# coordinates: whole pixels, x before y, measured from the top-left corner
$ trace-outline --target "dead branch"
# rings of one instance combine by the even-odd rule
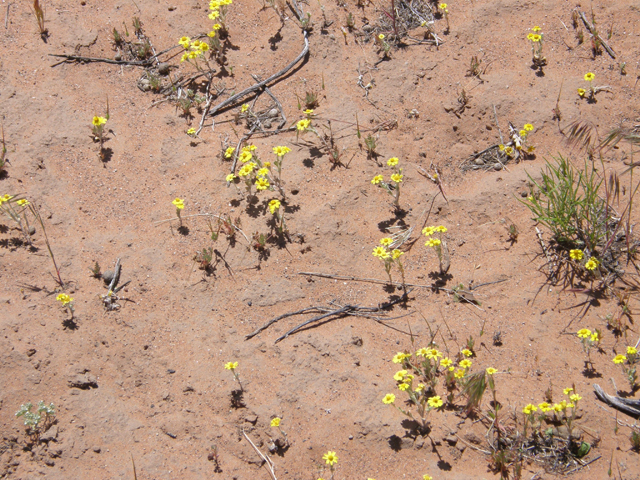
[[[402,287],[404,284],[397,282],[391,282],[387,280],[372,279],[366,278],[361,278],[349,276],[337,275],[320,273],[310,272],[298,272],[299,275],[315,276],[319,277],[326,278],[349,281],[353,281],[371,283],[388,285],[392,285]],[[438,287],[434,285],[423,285],[417,284],[405,283],[404,285],[411,287],[437,289]]]
[[[298,62],[308,54],[309,50],[309,45],[308,34],[306,30],[303,30],[304,48],[294,60],[281,70],[264,80],[259,82],[232,96],[209,110],[208,116],[215,116],[219,110],[223,109],[237,102],[248,95],[257,91],[288,73]]]
[[[640,400],[633,400],[606,394],[598,384],[592,384],[597,397],[602,401],[612,407],[636,418],[640,418]]]
[[[307,326],[311,324],[330,317],[336,317],[334,319],[347,315],[359,316],[371,319],[387,327],[407,335],[411,335],[411,332],[405,332],[394,327],[385,324],[384,321],[392,320],[406,316],[404,315],[397,317],[379,317],[371,315],[371,313],[383,312],[386,309],[398,303],[406,300],[408,295],[413,290],[409,290],[399,298],[375,307],[363,307],[356,305],[335,305],[339,308],[333,308],[322,306],[318,306],[308,307],[297,311],[284,314],[270,320],[250,334],[246,335],[245,339],[252,338],[278,321],[285,318],[292,316],[315,311],[323,313],[303,322],[276,339],[274,343],[277,343]]]
[[[247,441],[248,441],[267,467],[272,480],[277,480],[277,477],[275,475],[275,466],[269,457],[262,454],[255,444],[251,440],[247,435],[243,429],[242,433]]]

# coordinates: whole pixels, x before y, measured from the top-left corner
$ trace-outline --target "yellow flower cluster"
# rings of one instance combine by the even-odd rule
[[[209,45],[205,42],[197,40],[191,41],[190,37],[184,36],[179,39],[178,44],[188,51],[184,53],[181,58],[181,62],[188,60],[195,59],[201,55],[205,52],[209,50]]]
[[[592,332],[589,329],[585,328],[581,328],[577,333],[578,337],[584,339],[582,340],[587,340],[593,343],[597,342],[601,339],[600,338],[598,331]]]
[[[184,209],[184,203],[183,199],[177,198],[175,198],[172,202],[176,207],[179,211],[180,210]]]
[[[4,194],[6,195],[0,196],[0,205],[2,205],[2,203],[9,202],[14,196],[8,194]]]
[[[270,425],[272,427],[279,427],[280,425],[281,419],[278,417],[276,417],[271,420]]]
[[[211,11],[208,16],[209,20],[214,20],[221,19],[223,22],[226,12],[226,6],[231,4],[234,2],[231,0],[211,0],[209,6]],[[213,37],[216,35],[216,31],[222,28],[222,27],[218,22],[212,27],[212,31],[208,33],[208,37]]]

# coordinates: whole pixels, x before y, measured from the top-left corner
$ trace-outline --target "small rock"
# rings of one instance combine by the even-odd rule
[[[526,191],[522,191],[520,194],[522,198],[526,198],[528,196],[528,192]]]
[[[359,336],[353,336],[351,340],[351,343],[356,346],[362,346],[363,344],[363,339]]]
[[[271,117],[277,117],[279,116],[279,112],[278,109],[274,108],[268,112],[268,116]]]
[[[479,436],[472,432],[471,432],[464,434],[464,439],[471,444],[480,445],[484,442],[483,441]]]
[[[258,416],[254,414],[250,414],[245,417],[245,421],[254,425],[257,423],[258,417]]]
[[[113,279],[113,278],[115,274],[113,271],[108,270],[104,272],[103,271],[102,278],[105,284],[109,285]]]
[[[45,465],[51,467],[55,466],[55,464],[54,460],[50,458],[46,458],[44,461]]]
[[[184,393],[193,392],[195,391],[193,387],[189,385],[187,385],[183,390]]]
[[[35,226],[30,226],[28,230],[29,235],[34,235],[36,233],[36,229]]]
[[[416,449],[422,449],[424,446],[424,439],[420,438],[422,439],[417,440],[414,445]]]
[[[101,453],[101,447],[97,446],[95,446],[92,448],[93,452],[97,453]]]
[[[114,56],[114,60],[117,61],[121,61],[122,57],[123,56],[119,53],[118,53]]]
[[[92,388],[98,388],[97,380],[94,376],[87,373],[80,374],[70,375],[67,379],[67,386],[70,388],[77,388],[86,390]]]
[[[270,119],[267,119],[263,121],[262,124],[264,128],[269,129],[272,127],[272,123]]]
[[[455,435],[451,434],[443,438],[444,441],[448,443],[452,446],[454,446],[457,444],[458,440],[458,439]]]
[[[40,440],[47,443],[56,440],[58,436],[58,429],[57,425],[53,425],[45,432],[40,436]]]
[[[36,349],[34,348],[32,348],[30,349],[26,352],[27,357],[28,356],[29,357],[33,356],[36,352]]]
[[[158,73],[161,75],[168,75],[170,72],[171,65],[169,63],[163,62],[158,64],[157,69],[158,67]]]
[[[476,158],[474,162],[475,164],[480,166],[485,164],[484,160],[481,158]]]
[[[173,369],[167,369],[167,372],[170,374],[174,374],[175,372],[175,370]]]
[[[367,32],[371,32],[373,29],[373,27],[372,26],[367,24],[368,25],[364,25],[362,28],[363,31],[369,33]]]
[[[500,163],[495,163],[493,166],[494,170],[499,171],[503,169],[503,165]]]

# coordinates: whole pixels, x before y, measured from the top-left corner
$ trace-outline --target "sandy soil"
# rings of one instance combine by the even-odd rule
[[[0,194],[22,195],[40,209],[65,288],[59,287],[39,224],[30,250],[9,218],[0,219],[0,478],[27,479],[134,478],[134,461],[138,479],[269,479],[269,475],[242,431],[267,455],[270,443],[283,436],[269,422],[277,415],[290,445],[271,455],[278,479],[312,480],[332,477],[321,456],[336,451],[335,479],[500,478],[491,467],[486,425],[452,407],[430,413],[430,436],[415,436],[398,410],[380,400],[396,390],[394,354],[427,346],[433,330],[438,348],[454,357],[474,337],[473,373],[495,366],[497,395],[507,417],[541,401],[549,388],[558,402],[569,385],[582,395],[577,423],[592,449],[575,478],[591,478],[640,479],[640,460],[629,441],[631,419],[597,401],[591,384],[598,383],[608,392],[628,389],[621,369],[610,360],[638,337],[633,318],[637,301],[632,297],[627,340],[607,331],[605,316],[621,312],[614,298],[593,299],[547,284],[545,261],[529,211],[519,200],[528,194],[527,172],[537,178],[545,160],[562,153],[581,166],[585,156],[567,145],[560,129],[579,119],[592,121],[601,132],[638,121],[636,88],[640,3],[634,0],[592,3],[599,29],[618,56],[592,55],[588,33],[579,45],[570,15],[576,4],[568,1],[464,0],[449,2],[449,32],[442,16],[433,25],[443,43],[438,47],[409,40],[383,61],[373,42],[358,34],[376,30],[389,4],[324,3],[326,26],[318,2],[300,5],[314,22],[308,57],[269,88],[282,104],[289,125],[302,118],[297,99],[310,90],[319,94],[314,125],[331,123],[344,166],[334,165],[312,132],[251,138],[265,160],[275,145],[289,146],[283,169],[289,239],[270,238],[260,253],[238,232],[234,242],[211,236],[205,214],[230,215],[246,235],[272,232],[267,204],[278,192],[261,192],[257,204],[248,204],[240,189],[224,181],[232,166],[221,153],[249,130],[244,122],[234,122],[242,102],[208,120],[197,139],[185,133],[200,123],[201,111],[189,119],[161,95],[139,89],[144,67],[61,61],[50,53],[114,59],[113,28],[133,34],[132,19],[137,16],[157,52],[175,46],[180,36],[205,34],[210,26],[206,1],[46,1],[47,43],[41,39],[29,3],[1,1],[0,113],[10,161],[0,182]],[[282,24],[275,11],[256,2],[236,2],[229,7],[227,66],[215,79],[225,90],[213,104],[282,68],[303,49],[301,30],[288,7]],[[383,264],[370,253],[393,226],[414,227],[412,241],[403,246],[407,282],[419,285],[388,312],[387,326],[359,315],[319,323],[274,344],[274,340],[310,316],[284,318],[248,341],[244,337],[273,317],[312,306],[355,305],[371,308],[402,295],[402,290],[380,284],[299,275],[308,272],[386,280]],[[503,169],[461,171],[469,156],[500,142],[509,124],[534,124],[535,156]],[[16,412],[22,403],[42,400],[56,405],[56,421],[33,446]],[[104,270],[113,270],[117,257],[122,263],[121,309],[106,312],[100,297],[108,288],[89,271],[97,260]],[[419,234],[430,208],[429,224],[445,225],[451,265],[446,278],[438,275],[438,259]],[[398,157],[404,173],[399,215],[386,192],[370,183],[375,174],[390,175],[387,158]],[[110,108],[108,157],[101,161],[91,135],[91,117],[104,114],[107,94]],[[587,372],[578,328],[602,329],[602,349],[591,353],[596,372]],[[530,29],[536,24],[544,30],[544,74],[531,68]],[[592,104],[576,95],[588,71],[595,73],[597,84],[610,86]],[[437,282],[446,289],[506,280],[473,290],[479,305],[456,301],[448,291],[428,287]],[[199,270],[193,255],[209,246],[215,248],[213,272]],[[525,465],[522,478],[552,478],[542,464]],[[362,140],[370,133],[377,137],[378,159],[368,158]],[[63,291],[74,298],[74,321],[55,299]],[[195,72],[193,67],[173,56],[171,77]],[[623,169],[623,149],[608,153],[606,168]],[[184,199],[183,230],[174,218],[176,196]],[[482,60],[480,79],[467,74],[472,55]],[[446,199],[420,169],[434,174],[438,168]],[[224,363],[235,361],[243,392]],[[270,108],[270,97],[262,93],[254,109]],[[510,224],[518,226],[517,242],[508,241]],[[559,92],[562,121],[552,118]],[[356,28],[342,35],[350,11]],[[471,98],[462,109],[458,99],[462,90]],[[409,32],[413,38],[424,38],[424,27]],[[356,136],[356,114],[363,138]],[[489,408],[486,394],[480,415]],[[591,16],[588,1],[580,7]]]

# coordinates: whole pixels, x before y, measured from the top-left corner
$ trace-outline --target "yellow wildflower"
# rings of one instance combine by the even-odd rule
[[[526,413],[524,414],[529,415],[534,412],[537,411],[537,407],[532,404],[527,404],[523,409],[523,413]]]
[[[440,365],[446,368],[446,367],[450,367],[453,363],[453,361],[447,357],[445,357],[440,361]]]
[[[584,97],[585,93],[586,95],[586,90],[583,88],[578,88],[577,90],[577,94],[578,93],[580,97]]]
[[[194,128],[190,128],[187,130],[187,134],[191,136],[194,136],[196,133],[196,129]]]
[[[309,128],[310,124],[311,123],[309,119],[301,119],[303,120],[298,121],[296,125],[297,130],[302,132]]]
[[[325,460],[328,465],[332,466],[338,462],[338,458],[335,452],[336,451],[329,451],[322,457],[324,461]]]
[[[269,171],[269,169],[265,168],[260,168],[257,173],[257,176],[263,176],[263,177],[268,175]]]
[[[400,256],[404,254],[405,253],[397,249],[393,249],[391,253],[393,261],[399,258]]]
[[[231,173],[226,176],[226,181],[228,182],[232,182],[236,177],[233,173]]]
[[[280,425],[281,419],[278,417],[276,417],[272,419],[270,424],[272,428],[273,427],[279,427]]]
[[[464,349],[460,352],[466,357],[470,357],[474,354],[468,349]]]
[[[241,113],[242,113],[246,112],[249,108],[249,105],[247,104],[243,104],[241,107]]]
[[[570,387],[566,387],[568,388],[563,389],[563,392],[565,395],[569,395],[574,389]]]
[[[536,43],[541,41],[542,37],[542,36],[538,34],[534,34],[532,39],[531,40]]]
[[[433,396],[435,397],[430,397],[428,400],[428,404],[433,408],[438,408],[442,406],[443,402],[440,396]]]
[[[388,404],[394,403],[395,399],[395,395],[389,393],[384,396],[382,400],[383,403]]]
[[[184,209],[184,203],[183,199],[177,198],[175,198],[172,202],[176,207],[179,211],[180,210]]]
[[[268,180],[262,177],[258,177],[260,178],[257,178],[255,183],[256,187],[256,189],[260,191],[265,190],[270,186]]]
[[[438,357],[442,357],[442,354],[436,349],[429,349],[427,353],[426,354],[426,358],[433,359],[437,359]]]
[[[269,207],[271,214],[275,214],[276,211],[280,208],[281,204],[280,200],[274,199],[269,202]]]
[[[398,385],[398,389],[402,391],[407,391],[405,390],[409,389],[410,385],[406,383],[402,383]]]
[[[249,161],[253,158],[252,154],[247,151],[245,151],[243,150],[240,154],[238,158],[243,163],[245,163]]]
[[[582,250],[578,249],[573,249],[569,251],[570,255],[570,258],[574,260],[578,261],[582,260],[584,256],[584,252]]]
[[[419,383],[414,390],[416,392],[420,392],[424,390],[425,386],[424,384],[420,383]]]
[[[385,237],[380,240],[380,244],[386,247],[391,245],[393,243],[393,239],[389,237]]]
[[[238,366],[239,365],[238,362],[229,362],[224,365],[224,367],[225,369],[230,370],[235,370]]]
[[[405,376],[408,374],[407,370],[401,370],[397,372],[396,372],[393,377],[395,381],[403,381]]]
[[[398,164],[399,160],[397,157],[393,157],[388,159],[387,164],[389,166],[395,166]]]
[[[598,342],[600,339],[599,333],[596,331],[597,332],[593,332],[590,338],[591,342]]]
[[[287,153],[291,151],[288,147],[284,146],[277,146],[273,148],[273,151],[277,156],[282,157]]]
[[[596,269],[598,267],[599,263],[599,262],[596,258],[592,257],[585,263],[585,268],[588,270],[592,271]]]
[[[532,124],[528,123],[524,125],[523,128],[525,131],[529,132],[534,130],[534,126]]]
[[[578,337],[583,338],[585,338],[590,337],[592,332],[588,329],[584,328],[582,329],[580,329],[577,333]]]
[[[92,120],[92,124],[95,126],[99,126],[104,125],[107,121],[108,120],[104,117],[98,116],[94,116]]]
[[[447,228],[441,225],[441,226],[434,227],[436,232],[445,233],[447,232]]]
[[[381,175],[376,175],[371,181],[371,183],[375,185],[378,184],[383,181],[383,176]]]
[[[454,377],[458,379],[462,379],[465,375],[465,371],[463,370],[456,370],[455,374],[454,372]]]
[[[573,394],[570,396],[570,400],[573,402],[577,402],[583,398],[578,394]]]
[[[384,34],[379,34],[378,37],[379,40],[384,40],[385,36]]]
[[[635,355],[637,354],[637,350],[636,347],[631,346],[627,346],[627,350],[626,351],[627,355]]]
[[[533,41],[534,35],[534,33],[528,33],[527,38],[528,39],[532,41]]]
[[[387,250],[383,247],[379,246],[380,247],[375,247],[372,254],[377,257],[384,259],[389,258],[389,254]]]
[[[432,226],[428,226],[424,228],[423,227],[422,233],[423,235],[428,236],[432,235],[436,231],[436,227]]]
[[[595,74],[591,72],[589,72],[585,74],[584,79],[587,81],[592,82],[595,78]]]
[[[29,205],[30,201],[29,203],[26,199],[22,199],[15,202],[20,206],[24,206]]]
[[[548,411],[552,409],[551,405],[550,404],[546,402],[543,402],[539,404],[538,407],[541,411],[546,413]]]
[[[460,360],[459,365],[465,369],[467,369],[471,367],[472,363],[470,360],[466,359],[465,359],[461,361]]]
[[[235,147],[229,147],[225,150],[224,155],[224,157],[227,158],[231,158],[235,150]]]
[[[73,298],[68,295],[64,293],[61,293],[57,295],[56,300],[61,302],[64,307],[73,301]]]
[[[492,375],[496,373],[497,373],[497,369],[493,368],[494,367],[490,367],[486,369],[486,371],[488,375]]]
[[[182,46],[186,49],[188,49],[191,41],[189,37],[185,36],[181,37],[178,43],[178,44]]]
[[[395,182],[396,183],[401,183],[404,176],[398,173],[395,173],[391,175],[391,180]]]
[[[425,244],[425,246],[431,247],[435,247],[441,244],[441,240],[437,239],[429,239]]]
[[[620,364],[627,360],[627,358],[626,356],[622,354],[619,354],[614,357],[613,362],[616,364]]]

